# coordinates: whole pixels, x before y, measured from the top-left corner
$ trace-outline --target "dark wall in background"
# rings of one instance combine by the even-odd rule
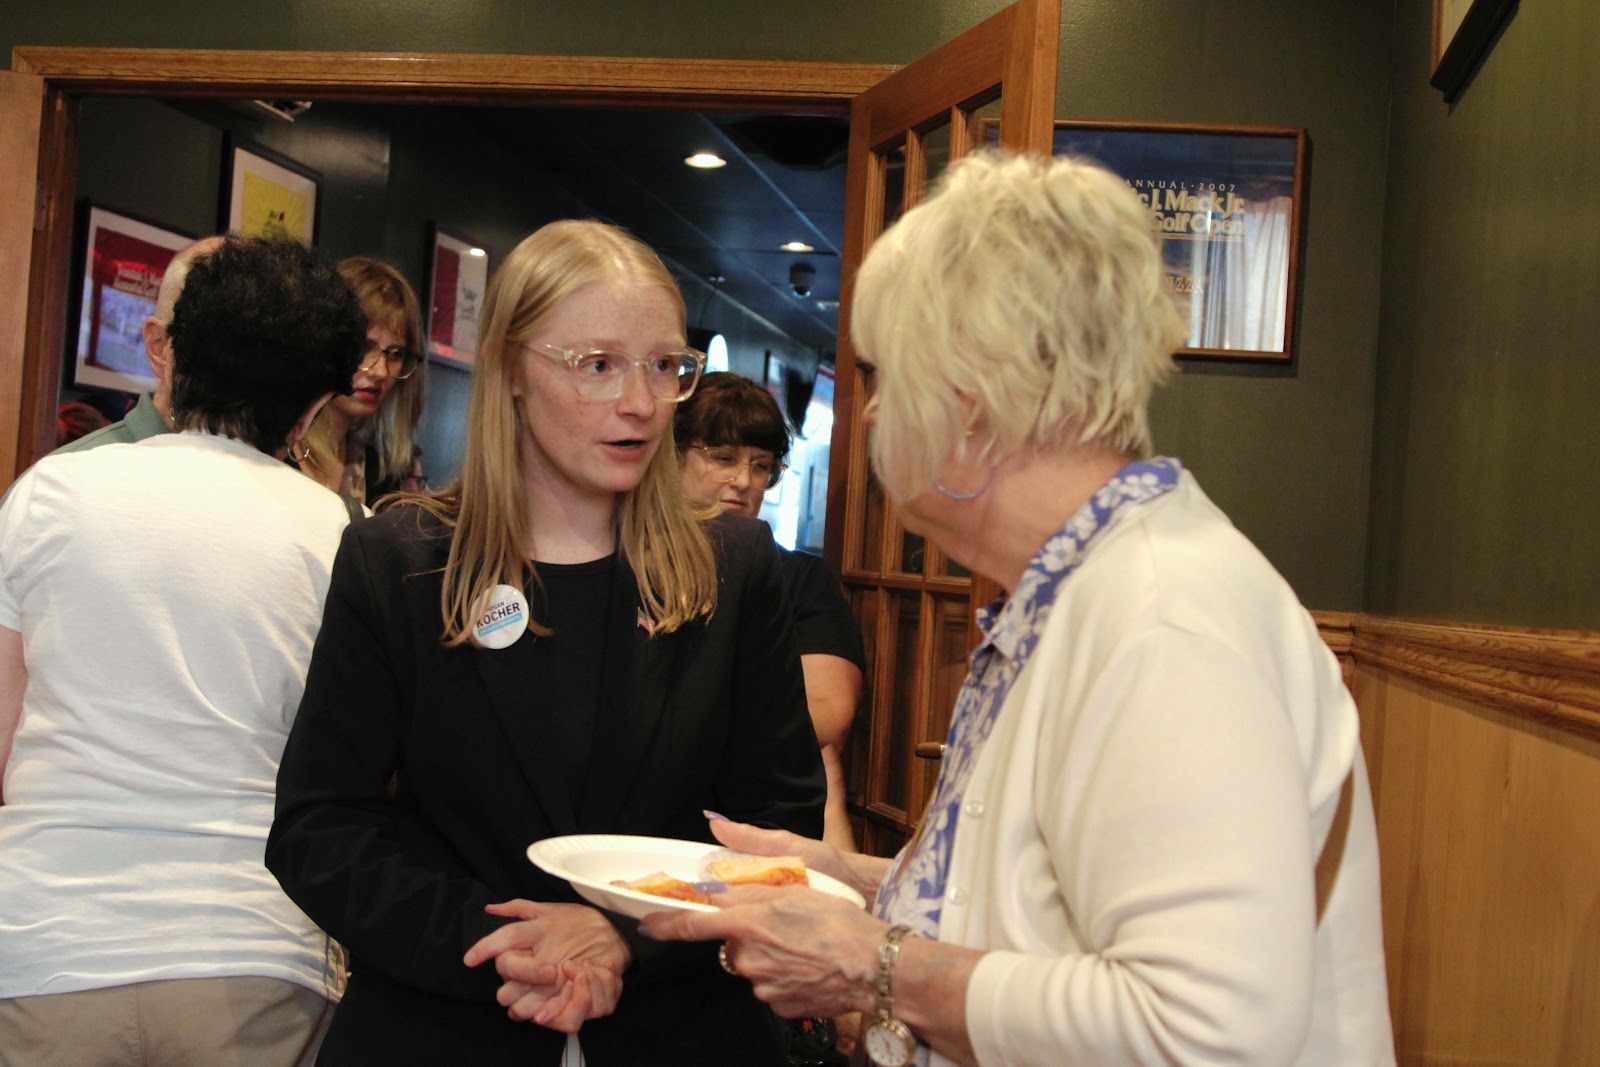
[[[337,257],[370,253],[393,263],[422,294],[427,278],[431,228],[435,224],[482,243],[496,267],[524,235],[555,218],[592,216],[585,204],[544,176],[529,161],[445,109],[318,103],[291,123],[253,117],[213,101],[163,103],[149,99],[91,97],[81,103],[78,195],[195,235],[214,232],[220,226],[219,205],[226,138],[254,142],[308,166],[320,175],[318,245]],[[419,433],[427,478],[439,485],[459,472],[470,389],[470,371],[449,364],[430,363],[428,403]],[[788,338],[724,300],[704,298],[707,291],[696,279],[683,279],[690,317],[727,335],[732,368],[759,379],[769,350],[803,362],[805,354]]]
[[[417,285],[426,284],[431,254],[431,223],[484,244],[490,256],[490,272],[500,265],[522,237],[544,223],[560,217],[586,214],[581,204],[543,178],[517,166],[517,161],[470,127],[451,120],[447,112],[434,108],[366,107],[361,114],[387,134],[390,151],[390,173],[385,214],[380,221],[384,250]],[[427,403],[419,434],[426,478],[434,485],[444,485],[460,472],[472,377],[468,369],[432,362]]]
[[[1359,608],[1364,587],[1393,0],[1071,0],[1063,5],[1058,114],[1064,117],[1257,123],[1309,127],[1314,146],[1298,357],[1291,367],[1277,369],[1189,367],[1159,396],[1155,413],[1157,447],[1183,456],[1208,490],[1315,608]],[[1003,0],[864,0],[808,8],[718,0],[668,5],[652,0],[596,0],[584,5],[531,4],[522,0],[295,0],[289,3],[243,0],[224,6],[181,0],[136,12],[78,0],[12,0],[0,29],[0,48],[30,44],[552,53],[899,62],[910,60],[1004,6]]]
[[[1596,353],[1600,327],[1600,212],[1592,190],[1600,165],[1600,85],[1594,54],[1600,42],[1600,3],[1522,3],[1483,65],[1453,106],[1427,84],[1430,43],[1426,2],[1405,0],[1397,20],[1379,371],[1368,602],[1373,610],[1489,622],[1587,629],[1600,628],[1600,361]]]
[[[137,97],[86,101],[80,113],[77,195],[109,208],[133,213],[183,232],[202,236],[216,231],[223,159],[223,131],[156,101]]]

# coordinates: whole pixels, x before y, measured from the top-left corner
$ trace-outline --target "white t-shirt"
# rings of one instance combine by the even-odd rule
[[[281,978],[337,998],[343,986],[337,948],[291,903],[262,863],[279,759],[299,703],[346,510],[336,495],[241,441],[188,431],[43,459],[21,478],[0,510],[0,625],[22,632],[29,680],[0,805],[0,998],[55,993],[165,979],[245,975]]]

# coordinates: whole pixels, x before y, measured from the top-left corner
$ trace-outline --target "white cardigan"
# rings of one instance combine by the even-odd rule
[[[1010,692],[980,758],[962,806],[942,915],[939,940],[990,950],[972,976],[966,997],[967,1025],[981,1065],[1233,1064],[1361,1067],[1394,1063],[1383,960],[1375,828],[1353,704],[1333,657],[1289,586],[1185,474],[1175,491],[1124,516],[1061,586],[1034,655]],[[1338,875],[1319,924],[1312,876],[1347,778],[1353,775],[1354,791]]]

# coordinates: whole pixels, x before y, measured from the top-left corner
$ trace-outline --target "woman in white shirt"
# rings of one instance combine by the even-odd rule
[[[857,279],[852,334],[861,359],[876,366],[876,394],[868,406],[874,468],[904,523],[1010,594],[979,617],[984,633],[954,713],[939,783],[917,836],[895,861],[840,854],[820,843],[716,820],[712,828],[726,845],[764,854],[798,850],[812,867],[848,880],[874,902],[869,914],[814,892],[744,889],[728,893],[722,912],[655,914],[641,928],[657,938],[723,939],[723,962],[784,1016],[866,1012],[863,1042],[877,1064],[1221,1064],[1368,1065],[1394,1062],[1382,955],[1375,829],[1354,708],[1335,661],[1286,582],[1210,501],[1176,459],[1152,457],[1147,400],[1184,338],[1144,210],[1117,176],[1078,161],[979,153],[952,166],[937,193],[909,212],[872,247]]]
[[[9,1063],[271,1065],[307,1061],[344,978],[338,949],[288,899],[262,863],[278,763],[301,694],[346,510],[337,498],[282,463],[288,447],[332,394],[348,391],[366,340],[366,316],[330,259],[295,242],[229,238],[191,265],[170,326],[173,434],[42,459],[17,482],[0,511],[0,902],[0,1058]]]

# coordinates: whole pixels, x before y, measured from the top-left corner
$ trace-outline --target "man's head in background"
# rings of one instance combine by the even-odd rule
[[[157,381],[152,397],[154,405],[163,419],[171,424],[171,383],[172,361],[170,338],[168,331],[176,304],[191,265],[198,256],[214,251],[227,240],[221,235],[201,239],[176,253],[168,265],[159,288],[154,312],[143,323],[142,334],[146,355]]]

